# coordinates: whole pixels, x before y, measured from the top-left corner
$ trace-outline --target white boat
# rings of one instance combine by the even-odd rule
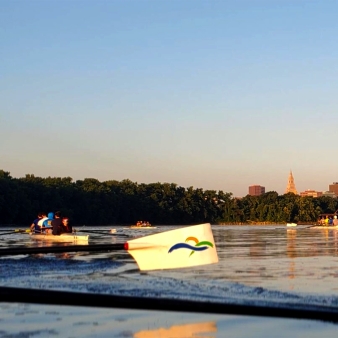
[[[287,223],[287,224],[288,227],[292,227],[297,226],[297,223]]]
[[[73,243],[84,244],[88,244],[89,235],[81,235],[69,233],[65,233],[60,235],[46,234],[31,233],[31,238],[35,240],[49,241],[54,242],[64,242]]]
[[[338,225],[334,226],[335,225],[316,225],[309,227],[312,229],[327,229],[338,230]]]
[[[128,228],[124,228],[127,229],[133,229],[144,230],[151,229],[155,229],[158,227],[152,226],[131,226]]]

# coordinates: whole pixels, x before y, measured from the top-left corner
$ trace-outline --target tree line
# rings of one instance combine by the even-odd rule
[[[325,196],[315,198],[311,197],[302,197],[291,193],[279,195],[274,190],[258,196],[252,196],[248,195],[242,198],[234,198],[232,193],[191,187],[185,188],[173,183],[163,183],[139,184],[128,179],[120,181],[112,180],[102,182],[93,178],[73,181],[72,177],[51,177],[43,178],[28,174],[21,178],[13,178],[8,171],[0,170],[0,224],[30,224],[39,211],[54,211],[59,210],[70,218],[73,225],[84,225],[134,224],[139,220],[146,220],[153,224],[180,224],[185,225],[209,222],[213,224],[231,223],[236,224],[250,222],[284,223],[291,222],[315,222],[321,213],[334,213],[338,208],[338,199]]]

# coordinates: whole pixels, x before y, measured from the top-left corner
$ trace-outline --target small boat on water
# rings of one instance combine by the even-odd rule
[[[152,226],[138,226],[135,225],[131,226],[127,229],[137,229],[141,230],[145,229],[143,230],[150,229],[155,229],[158,227]]]
[[[287,224],[288,227],[292,227],[297,226],[297,223],[287,223]]]
[[[153,226],[147,221],[137,221],[136,225],[132,225],[128,228],[133,229],[153,229],[158,228]]]
[[[338,225],[334,226],[335,225],[316,225],[309,227],[312,229],[327,229],[338,230]]]
[[[50,233],[47,234],[31,233],[31,238],[35,240],[49,241],[54,242],[61,242],[65,243],[66,242],[71,243],[84,244],[88,244],[89,235],[81,235],[70,233],[66,233],[59,235],[54,235]]]

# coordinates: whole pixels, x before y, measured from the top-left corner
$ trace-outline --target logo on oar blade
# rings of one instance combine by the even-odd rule
[[[183,249],[190,249],[191,251],[189,257],[196,251],[202,251],[206,250],[210,247],[213,248],[213,244],[211,242],[207,241],[200,241],[195,237],[188,237],[185,241],[185,243],[178,243],[174,245],[169,249],[168,253],[170,253],[174,251],[174,250]],[[195,245],[193,246],[187,243],[187,242],[191,241],[195,242]]]

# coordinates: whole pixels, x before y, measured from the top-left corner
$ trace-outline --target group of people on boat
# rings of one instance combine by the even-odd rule
[[[337,215],[332,216],[328,216],[328,215],[326,216],[324,218],[324,216],[319,219],[318,221],[320,225],[327,226],[337,226],[338,224],[338,220]]]
[[[47,214],[44,212],[39,212],[37,218],[33,222],[30,227],[31,231],[35,233],[43,234],[47,234],[60,235],[63,233],[72,233],[72,227],[69,223],[68,217],[62,217],[60,210],[55,212],[56,213],[50,212]]]
[[[149,227],[152,225],[147,221],[137,221],[136,224],[137,227]]]

